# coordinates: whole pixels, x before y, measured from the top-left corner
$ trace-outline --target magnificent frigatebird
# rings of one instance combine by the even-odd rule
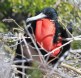
[[[44,8],[40,13],[33,17],[27,18],[26,22],[32,22],[32,24],[31,25],[35,33],[36,25],[37,20],[44,18],[47,18],[54,22],[55,24],[56,31],[53,39],[53,43],[56,43],[58,39],[59,33],[61,37],[64,38],[68,38],[69,36],[69,35],[65,29],[63,29],[63,28],[58,22],[58,15],[55,9],[50,7],[46,7],[48,8]],[[70,49],[70,44],[69,44],[65,46],[64,45],[62,52],[63,50],[63,53]],[[72,29],[70,25],[69,24],[68,28],[71,33],[72,33]],[[66,43],[68,41],[62,41],[62,44]]]
[[[45,19],[49,19],[56,25],[54,25],[56,30],[55,33],[55,35],[53,37],[53,44],[56,44],[58,41],[59,35],[60,33],[60,37],[63,38],[68,38],[69,37],[67,31],[64,29],[63,28],[59,23],[58,20],[58,15],[55,9],[50,7],[46,7],[48,8],[44,8],[39,14],[36,14],[36,16],[28,18],[27,18],[26,22],[29,23],[31,23],[31,26],[33,29],[35,35],[36,27],[36,23],[37,21],[45,18]],[[64,46],[59,56],[60,57],[68,50],[70,49],[70,44],[69,44],[65,46]],[[19,46],[18,44],[16,52],[19,54],[21,54],[20,44]],[[47,52],[45,50],[41,49],[41,51],[40,49],[41,53],[45,55]],[[58,59],[59,61],[59,58],[51,62],[53,63],[53,64],[57,62]],[[62,41],[62,44],[66,43],[68,41]],[[22,57],[19,56],[17,56],[15,57],[20,59]],[[34,49],[32,53],[36,53],[36,49],[34,52]],[[50,57],[49,60],[54,58],[55,57]],[[28,52],[24,50],[24,53]],[[31,31],[30,28],[29,31]],[[40,47],[39,44],[38,46]],[[25,55],[26,57],[26,54]],[[28,56],[28,55],[27,54],[27,56]],[[37,59],[37,58],[36,57],[36,59]]]

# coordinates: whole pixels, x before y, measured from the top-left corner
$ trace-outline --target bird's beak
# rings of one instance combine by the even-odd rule
[[[38,15],[33,17],[27,18],[26,22],[34,21],[39,19],[47,17],[46,16],[46,15],[42,13],[41,13]]]

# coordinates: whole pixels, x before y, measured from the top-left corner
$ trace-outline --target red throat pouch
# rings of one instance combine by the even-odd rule
[[[37,20],[36,24],[36,28],[35,33],[36,40],[40,47],[42,47],[48,52],[50,52],[55,49],[61,46],[62,45],[62,41],[60,40],[57,41],[57,43],[53,43],[53,39],[55,35],[56,30],[55,25],[56,24],[52,21],[49,20],[51,19],[44,18],[43,19]],[[61,49],[59,49],[55,51],[50,55],[54,57],[56,56],[60,53]],[[60,36],[60,38],[61,38],[61,37]]]

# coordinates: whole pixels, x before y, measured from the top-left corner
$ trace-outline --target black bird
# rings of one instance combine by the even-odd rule
[[[36,24],[35,23],[36,23],[36,20],[38,20],[38,19],[42,19],[42,18],[48,18],[55,22],[56,25],[55,26],[56,26],[56,31],[53,42],[56,42],[58,39],[57,39],[60,32],[60,30],[59,30],[58,15],[55,9],[54,8],[48,7],[42,10],[42,11],[40,12],[40,14],[37,13],[37,14],[36,14],[37,16],[34,16],[34,17],[29,18],[26,20],[26,22],[32,22],[32,25],[31,25],[35,32],[35,27],[36,27]],[[37,14],[38,14],[38,15]],[[32,21],[33,21],[33,22]]]
[[[48,8],[44,8],[39,14],[36,14],[36,16],[28,18],[27,18],[26,22],[29,23],[27,22],[31,22],[31,26],[32,26],[34,32],[35,32],[36,26],[36,21],[43,18],[47,18],[50,19],[55,22],[55,24],[56,30],[55,35],[53,39],[53,43],[56,43],[58,41],[59,33],[61,37],[64,38],[68,38],[71,36],[67,33],[66,29],[63,28],[58,21],[58,15],[55,9],[51,7],[46,7]],[[57,60],[59,60],[60,57],[62,57],[64,53],[70,49],[70,44],[67,44],[67,45],[63,47],[61,54],[60,53],[59,58],[55,60],[54,59],[53,63],[57,62]],[[67,27],[71,34],[72,32],[72,26],[68,25],[68,27]],[[47,53],[43,50],[41,50],[42,54],[46,54]],[[68,42],[69,41],[62,41],[62,44],[64,44]],[[30,29],[29,31],[31,31]],[[51,56],[50,58],[52,58]]]
[[[55,27],[56,27],[56,32],[55,32],[55,35],[53,39],[53,43],[57,43],[58,40],[58,37],[59,37],[59,33],[62,38],[68,38],[69,37],[67,31],[65,29],[63,29],[63,27],[59,24],[59,22],[58,22],[58,15],[56,11],[54,8],[48,7],[43,9],[39,14],[36,14],[36,16],[33,17],[27,18],[26,22],[27,22],[27,25],[28,23],[31,23],[31,26],[32,27],[35,34],[35,29],[36,29],[36,22],[37,22],[37,20],[42,19],[42,18],[47,18],[51,20],[55,23]],[[70,49],[70,44],[69,44],[63,47],[62,51],[59,57],[59,58],[56,59],[56,60],[52,61],[53,64],[55,63],[59,60],[60,57],[62,57],[64,53]],[[16,50],[16,53],[21,54],[20,45],[17,46],[17,50]],[[40,50],[43,55],[45,55],[47,52],[45,50],[42,49]],[[67,41],[62,41],[62,44],[65,44]],[[15,57],[21,59],[21,57],[18,56]],[[54,57],[50,57],[49,60],[54,58]],[[32,30],[30,29],[29,30],[32,35],[32,32],[31,32]],[[31,41],[31,40],[28,40]],[[26,34],[26,33],[25,33]],[[61,34],[60,33],[61,33]],[[38,46],[39,47],[39,46]],[[36,51],[36,50],[35,50]],[[26,55],[25,55],[26,56]],[[22,78],[22,77],[21,77]]]
[[[39,14],[35,14],[37,15],[33,17],[27,18],[26,22],[32,22],[32,24],[31,25],[35,33],[36,23],[36,22],[38,19],[47,18],[48,18],[55,22],[56,32],[54,37],[53,42],[57,42],[59,34],[60,33],[61,33],[61,37],[64,38],[68,38],[69,36],[69,35],[66,30],[67,29],[63,29],[63,28],[58,22],[58,15],[55,9],[51,7],[46,7],[48,8],[44,8]],[[72,34],[72,26],[69,25],[68,29]],[[69,49],[70,47],[70,45],[67,46],[68,49],[64,50],[65,51]],[[67,42],[68,41],[63,41],[63,44]]]

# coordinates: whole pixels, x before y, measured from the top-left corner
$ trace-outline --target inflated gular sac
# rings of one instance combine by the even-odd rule
[[[35,35],[37,42],[38,43],[40,47],[42,47],[48,52],[52,51],[52,50],[57,48],[62,45],[62,41],[60,35],[58,41],[55,43],[53,43],[53,38],[55,35],[56,30],[55,23],[51,21],[50,20],[50,19],[45,18],[43,19],[37,20],[36,24],[36,28]],[[50,55],[53,56],[54,56],[54,57],[58,55],[60,51],[60,49],[57,50]]]
[[[27,18],[26,22],[29,23],[30,21],[31,25],[31,26],[30,30],[29,28],[30,34],[34,34],[35,36],[36,44],[37,44],[39,48],[41,48],[40,50],[42,54],[43,55],[44,55],[55,49],[59,47],[69,41],[63,41],[63,38],[67,38],[69,37],[68,34],[65,29],[63,29],[62,25],[61,27],[58,21],[58,15],[55,9],[51,7],[46,7],[48,8],[44,8],[41,12],[40,10],[40,13],[33,17]],[[54,57],[59,55],[59,57],[52,61],[52,65],[53,64],[57,63],[60,57],[65,57],[63,56],[64,54],[64,53],[70,49],[70,44],[67,45],[62,48],[57,50],[50,55],[49,60],[53,59]],[[30,48],[31,52],[34,56],[35,53],[37,56],[37,51],[34,47],[34,50],[31,46]],[[23,49],[24,55],[27,57],[25,58],[29,58],[26,48],[24,46],[24,51]],[[17,48],[16,53],[20,54],[21,55],[20,43]],[[32,42],[31,39],[26,39],[27,42]],[[37,57],[34,59],[39,61],[39,57]],[[17,56],[16,57],[16,58],[21,59],[22,59],[21,57]],[[33,32],[31,32],[31,27],[33,30]],[[71,30],[72,30],[71,26],[70,29]],[[25,34],[27,34],[26,32]],[[26,63],[25,65],[27,65]]]

